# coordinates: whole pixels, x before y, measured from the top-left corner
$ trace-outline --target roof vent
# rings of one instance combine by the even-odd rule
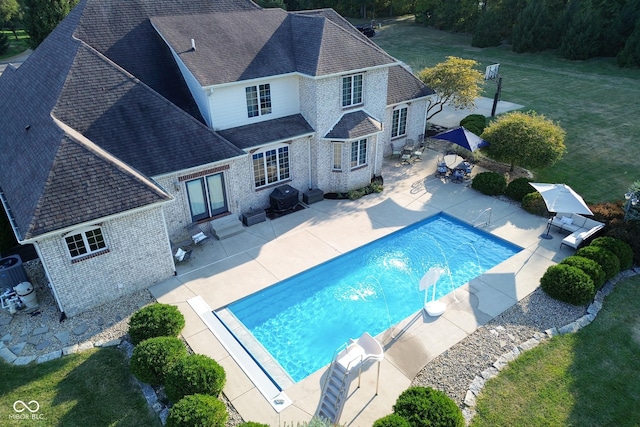
[[[192,51],[196,51],[195,39],[191,39],[191,49]]]

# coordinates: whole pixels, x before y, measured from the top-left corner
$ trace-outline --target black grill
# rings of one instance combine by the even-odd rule
[[[288,185],[283,185],[274,189],[270,196],[270,203],[271,209],[275,212],[282,212],[293,209],[295,208],[299,201],[298,196],[298,190]]]

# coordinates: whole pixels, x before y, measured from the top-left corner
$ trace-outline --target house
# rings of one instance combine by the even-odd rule
[[[234,219],[247,210],[268,206],[271,191],[284,183],[301,190],[345,191],[367,185],[373,176],[380,174],[383,156],[391,152],[391,141],[413,138],[424,132],[427,97],[433,92],[396,61],[331,9],[291,13],[278,9],[263,9],[247,0],[82,0],[18,70],[10,67],[0,77],[0,148],[0,198],[19,242],[34,244],[61,311],[70,316],[165,279],[176,272],[170,241],[182,238],[186,226],[196,224],[204,230],[220,221]]]

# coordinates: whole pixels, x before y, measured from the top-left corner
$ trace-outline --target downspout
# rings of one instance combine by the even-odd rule
[[[313,187],[312,182],[312,168],[311,147],[311,142],[312,136],[309,136],[308,139],[308,188],[310,191]]]
[[[59,309],[63,316],[61,319],[64,318],[64,314],[65,312],[57,292],[54,284],[49,273],[47,266],[40,250],[39,243],[36,241],[32,243],[40,260],[44,270],[47,279]]]
[[[174,276],[177,276],[177,270],[175,269],[175,265],[173,259],[174,254],[173,253],[173,249],[172,249],[168,231],[167,224],[164,211],[164,207],[162,207],[161,210],[162,219],[164,227],[165,235],[166,242],[168,247],[168,251],[170,255],[171,262],[174,266],[174,273],[173,271]]]

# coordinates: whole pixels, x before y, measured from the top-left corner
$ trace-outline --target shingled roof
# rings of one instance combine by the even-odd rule
[[[152,17],[150,21],[203,87],[225,83],[297,72],[312,76],[320,76],[395,64],[396,60],[372,43],[363,43],[363,37],[348,30],[321,15],[305,14],[291,14],[277,8],[257,11],[237,11],[224,13]],[[195,41],[196,49],[192,50],[191,39]]]
[[[0,150],[0,191],[13,219],[20,240],[145,206],[170,200],[171,196],[147,177],[245,154],[201,123],[199,113],[168,50],[148,21],[149,12],[167,13],[184,4],[189,11],[196,3],[212,11],[227,5],[242,5],[255,10],[253,3],[241,1],[192,1],[154,2],[150,0],[123,2],[116,0],[82,0],[20,68],[7,70],[0,78]],[[134,58],[137,46],[126,46],[134,40],[161,50],[154,52],[137,52],[142,56]],[[160,2],[167,10],[158,11]],[[151,84],[140,82],[142,77]],[[93,25],[96,31],[87,31]]]
[[[382,124],[362,110],[358,110],[344,114],[335,126],[325,136],[326,139],[341,140],[349,140],[363,137],[377,133],[382,131]]]
[[[309,123],[305,120],[301,114],[298,114],[247,125],[246,125],[219,131],[219,134],[240,148],[247,149],[262,145],[279,141],[283,141],[301,137],[306,135],[310,135],[315,132]]]

